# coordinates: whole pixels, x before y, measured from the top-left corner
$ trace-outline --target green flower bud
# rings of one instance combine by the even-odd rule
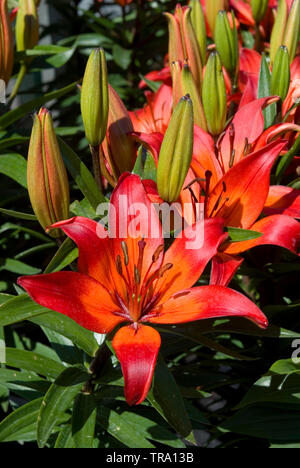
[[[300,19],[300,0],[294,0],[294,1],[290,10],[287,21],[284,35],[282,45],[285,45],[288,49],[291,64],[294,59],[299,41]]]
[[[216,20],[218,12],[221,10],[225,10],[225,9],[227,2],[224,0],[205,0],[205,6],[206,16],[210,30],[213,36],[214,36]]]
[[[221,133],[225,127],[227,110],[227,100],[224,76],[223,74],[221,61],[217,52],[213,52],[209,57],[205,73],[202,90],[202,100],[209,132],[213,135],[217,135]]]
[[[271,83],[271,91],[272,95],[276,95],[280,96],[283,101],[287,95],[290,83],[290,72],[289,55],[287,47],[282,46],[278,49],[273,66],[272,72]]]
[[[252,13],[254,20],[258,23],[262,20],[266,12],[268,5],[268,0],[251,0],[251,5]]]
[[[37,10],[35,0],[20,0],[19,5],[16,22],[16,41],[17,51],[23,51],[28,49],[32,49],[38,42],[39,38],[39,26]],[[31,59],[27,60],[31,62]]]
[[[97,49],[92,51],[87,63],[81,89],[81,111],[86,137],[90,145],[94,147],[98,146],[103,140],[106,134],[108,117],[108,109],[109,105],[108,90],[107,71],[105,55],[103,49]]]
[[[185,64],[181,72],[181,87],[183,95],[189,95],[191,99],[193,104],[194,116],[194,123],[200,127],[207,132],[207,126],[204,112],[202,103],[201,96],[193,78],[191,71],[187,64]]]
[[[234,75],[237,73],[239,62],[239,46],[234,14],[232,14],[233,24],[233,29],[231,28],[226,11],[219,11],[217,16],[215,30],[215,41],[216,47],[218,51],[222,62],[227,71],[232,75]]]
[[[183,96],[177,105],[174,110],[168,127],[163,140],[159,155],[157,170],[157,185],[159,194],[163,200],[172,203],[178,199],[191,163],[193,151],[193,107],[192,102],[189,96]]]
[[[35,115],[30,141],[28,154],[27,175],[28,191],[33,210],[37,217],[39,222],[44,229],[56,222],[69,218],[69,187],[67,175],[58,144],[53,125],[51,114],[43,107],[39,113]],[[53,237],[60,237],[62,234],[60,230],[55,229],[48,233]]]
[[[0,80],[3,80],[7,84],[9,80],[12,73],[14,58],[14,47],[11,23],[9,16],[7,4],[7,0],[0,0]]]
[[[189,4],[191,8],[191,21],[199,47],[201,58],[201,60],[203,67],[206,62],[206,56],[207,36],[205,18],[202,6],[200,0],[191,0]]]
[[[270,61],[273,65],[277,51],[279,47],[283,42],[284,33],[288,14],[288,10],[286,0],[279,0],[275,21],[272,29],[270,43]]]

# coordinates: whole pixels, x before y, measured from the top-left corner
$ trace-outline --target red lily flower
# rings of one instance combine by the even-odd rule
[[[218,247],[225,238],[222,227],[222,220],[212,219],[205,221],[205,237],[203,247],[194,251],[186,248],[188,231],[176,239],[168,250],[164,252],[161,228],[158,218],[141,181],[138,176],[125,174],[121,177],[117,186],[112,195],[111,204],[116,214],[116,224],[112,222],[115,218],[110,213],[110,232],[120,233],[124,225],[129,227],[115,238],[108,237],[104,226],[89,219],[78,217],[57,223],[53,227],[62,229],[79,247],[78,272],[67,271],[19,278],[18,282],[37,303],[70,317],[83,327],[99,333],[110,333],[117,326],[123,325],[114,336],[112,345],[121,364],[125,382],[125,398],[130,405],[141,403],[145,398],[150,387],[155,364],[161,341],[159,333],[153,328],[144,324],[173,324],[223,316],[243,316],[253,321],[260,327],[267,327],[267,321],[262,312],[249,300],[241,294],[222,286],[208,286],[192,287],[198,279],[210,259],[216,254]],[[147,210],[142,209],[138,224],[141,234],[137,237],[130,236],[130,225],[137,222],[135,216],[129,213],[133,203],[138,203]],[[149,219],[158,236],[151,238]]]

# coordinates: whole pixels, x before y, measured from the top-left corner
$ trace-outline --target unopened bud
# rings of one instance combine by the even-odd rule
[[[284,35],[282,45],[285,45],[288,49],[290,61],[291,64],[294,59],[299,41],[300,19],[300,0],[294,0],[294,1],[290,10],[287,21]]]
[[[290,68],[289,55],[287,47],[281,46],[278,50],[275,58],[272,71],[271,84],[271,94],[280,96],[283,101],[287,95],[290,83]]]
[[[194,118],[194,123],[200,127],[207,132],[207,126],[204,112],[200,93],[195,83],[191,72],[187,64],[185,64],[181,72],[181,87],[183,95],[189,95],[191,99],[193,104]]]
[[[214,36],[216,20],[218,12],[221,10],[225,10],[225,6],[226,4],[225,0],[205,0],[205,6],[206,16],[208,23],[212,36]]]
[[[29,195],[33,210],[36,215],[39,222],[44,229],[56,222],[69,218],[69,187],[67,175],[58,144],[53,125],[51,114],[43,107],[35,117],[29,145],[27,171],[27,178]],[[61,232],[56,229],[49,232],[52,237],[61,237]]]
[[[0,0],[0,79],[4,81],[7,84],[10,78],[13,69],[14,53],[13,37],[12,33],[11,22],[9,16],[7,5],[7,0]]]
[[[222,62],[227,71],[232,75],[235,75],[237,71],[239,63],[239,48],[238,37],[235,22],[235,18],[233,14],[233,28],[231,28],[227,14],[225,11],[219,11],[217,16],[215,28],[215,41],[216,47],[218,51]]]
[[[109,106],[107,130],[106,136],[102,144],[102,148],[107,161],[116,180],[116,182],[121,174],[128,171],[131,172],[135,163],[136,155],[136,149],[134,141],[129,135],[134,129],[128,112],[121,99],[113,88],[108,84],[109,100]]]
[[[262,20],[265,15],[268,5],[268,0],[251,0],[251,3],[252,15],[256,23],[258,23]]]
[[[189,96],[184,96],[179,102],[174,110],[168,127],[163,140],[159,156],[157,171],[157,185],[159,194],[162,199],[170,203],[174,202],[178,199],[191,163],[193,150],[193,107],[192,102]]]
[[[202,69],[201,54],[195,33],[192,25],[190,16],[192,10],[188,7],[182,7],[178,4],[175,11],[175,14],[165,13],[168,20],[169,32],[169,63],[171,68],[172,62],[177,61],[183,62],[187,61],[192,72],[196,85],[200,88],[202,80]]]
[[[16,41],[17,51],[24,51],[28,49],[32,49],[38,43],[39,37],[39,24],[37,10],[35,0],[20,0],[17,14],[16,25]]]
[[[207,36],[205,18],[202,6],[200,0],[191,0],[189,4],[191,8],[191,21],[199,47],[201,57],[202,67],[206,62],[206,56]]]
[[[102,142],[105,136],[107,127],[109,102],[108,93],[107,71],[105,55],[103,49],[95,49],[92,52],[88,60],[85,71],[81,89],[81,111],[86,137],[90,145],[96,147]]]
[[[202,100],[206,119],[209,132],[213,135],[217,135],[221,133],[225,127],[227,110],[227,100],[224,76],[223,74],[221,61],[217,52],[213,52],[209,57],[204,78],[202,92]]]
[[[288,9],[287,5],[286,0],[279,0],[275,21],[272,29],[270,43],[270,60],[271,64],[273,64],[278,49],[280,45],[282,45],[287,18],[288,14]]]

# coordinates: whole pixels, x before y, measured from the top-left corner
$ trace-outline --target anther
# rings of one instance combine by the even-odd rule
[[[123,250],[124,262],[125,266],[127,266],[129,262],[128,252],[128,248],[126,243],[127,242],[123,241],[121,243],[122,252]]]
[[[116,266],[117,272],[120,273],[118,274],[122,276],[122,264],[120,255],[117,255],[116,260]]]
[[[162,244],[158,246],[154,253],[152,257],[152,262],[155,263],[157,262],[161,253],[164,249],[164,245]]]
[[[140,284],[141,279],[140,274],[136,265],[134,267],[134,276],[135,282],[136,284]]]
[[[173,266],[173,264],[172,263],[168,263],[166,264],[162,267],[159,270],[158,274],[159,278],[163,277],[163,275],[164,275],[166,271],[170,270]]]

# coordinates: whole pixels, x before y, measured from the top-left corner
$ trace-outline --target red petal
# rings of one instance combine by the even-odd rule
[[[113,340],[112,345],[121,364],[125,383],[125,398],[129,405],[136,405],[141,403],[146,397],[150,387],[157,357],[161,342],[159,333],[155,329],[140,324],[136,330],[133,325],[123,327],[117,332]]]
[[[286,143],[281,140],[271,143],[264,148],[244,158],[230,169],[227,172],[214,189],[210,195],[207,208],[209,216],[214,216],[216,212],[224,219],[226,225],[231,226],[239,227],[247,229],[256,221],[262,210],[269,190],[269,179],[271,169],[276,159],[284,147]]]
[[[215,285],[217,286],[202,286],[179,292],[171,297],[169,300],[157,308],[157,315],[147,319],[147,322],[165,324],[172,324],[188,322],[203,319],[233,316],[239,316],[247,318],[263,328],[267,326],[268,322],[265,316],[256,305],[245,296],[233,290],[223,286]]]
[[[43,275],[25,276],[19,278],[18,282],[28,293],[33,300],[42,306],[61,313],[71,318],[77,323],[85,328],[98,333],[108,333],[118,324],[126,320],[112,313],[119,309],[113,302],[106,289],[99,283],[91,277],[75,272],[58,272]]]
[[[231,125],[228,127],[221,144],[221,159],[225,173],[230,167],[231,153],[233,149],[235,150],[234,163],[235,165],[243,156],[246,143],[251,144],[260,136],[264,129],[264,119],[262,110],[272,98],[268,97],[269,98],[261,98],[251,102],[240,108],[233,118],[232,123],[234,127],[234,137],[233,148],[231,146],[231,142],[230,131]]]
[[[228,255],[221,253],[219,253],[213,257],[212,262],[212,266],[210,280],[210,285],[219,285],[226,286],[229,284],[235,273],[244,260],[243,258]]]
[[[291,251],[296,254],[300,241],[300,223],[289,216],[281,215],[272,215],[274,216],[269,216],[260,220],[251,227],[252,230],[263,233],[262,237],[246,241],[233,243],[224,249],[224,252],[228,254],[238,254],[256,246],[263,245],[275,245],[283,247]]]
[[[160,302],[164,302],[175,293],[183,289],[190,288],[198,280],[207,264],[216,253],[220,244],[225,240],[227,236],[224,232],[223,223],[222,219],[208,219],[200,222],[186,229],[181,237],[177,237],[165,255],[164,264],[170,263],[174,266],[158,281],[157,289],[161,292]],[[194,232],[199,240],[198,246],[189,244],[194,240],[188,237]]]
[[[152,257],[157,248],[164,244],[160,222],[154,206],[147,195],[145,188],[139,176],[126,173],[121,176],[117,185],[112,194],[110,202],[109,225],[114,251],[114,259],[119,254],[123,259],[123,253],[121,249],[121,241],[123,240],[127,243],[129,261],[128,268],[130,277],[134,279],[134,267],[138,265],[139,253],[139,247],[138,243],[143,237],[146,244],[144,251],[141,280],[152,262]]]
[[[92,277],[110,289],[112,283],[111,272],[111,265],[115,260],[112,254],[112,242],[108,235],[108,233],[102,224],[87,218],[81,217],[75,217],[68,220],[59,222],[53,225],[54,227],[58,227],[64,231],[77,245],[79,249],[78,271]]]
[[[206,132],[199,127],[195,125],[194,128],[194,138],[193,157],[191,166],[196,176],[200,178],[205,178],[206,171],[210,171],[212,175],[210,182],[210,187],[213,188],[217,183],[223,174],[220,164],[216,157],[215,152],[215,147],[214,142],[211,136]]]
[[[154,159],[156,164],[158,163],[158,159],[161,146],[163,139],[163,134],[162,134],[158,132],[148,134],[148,133],[135,132],[131,134],[133,138],[147,148],[147,149],[152,155]]]
[[[282,214],[290,216],[296,218],[300,218],[300,190],[294,189],[290,187],[282,186],[276,185],[278,186],[270,186],[269,194],[265,204],[264,210],[264,214],[269,215],[278,214]]]

